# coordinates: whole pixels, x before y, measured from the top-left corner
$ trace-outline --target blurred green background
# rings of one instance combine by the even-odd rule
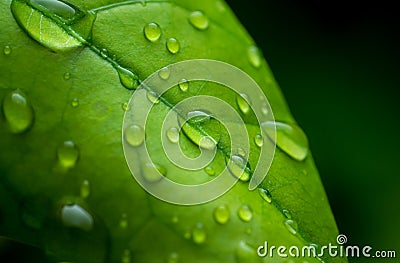
[[[255,0],[248,2],[227,0],[231,7],[262,50],[285,96],[294,116],[309,137],[311,148],[340,231],[348,237],[348,244],[370,245],[375,249],[389,250],[393,249],[397,250],[397,258],[400,258],[400,139],[400,112],[399,108],[400,72],[400,20],[394,5],[386,1],[347,1],[343,0],[331,1],[307,0]],[[398,260],[369,259],[365,262],[398,262]],[[364,262],[359,259],[349,259],[350,262]]]

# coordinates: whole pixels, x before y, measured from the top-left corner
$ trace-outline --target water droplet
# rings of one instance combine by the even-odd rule
[[[171,222],[175,224],[179,222],[179,217],[175,215],[176,216],[173,216],[171,221],[173,221]]]
[[[131,90],[137,88],[139,84],[137,76],[129,70],[125,68],[121,67],[119,67],[115,70],[117,70],[121,84],[126,88]]]
[[[130,263],[131,261],[131,253],[129,249],[125,249],[122,254],[121,258],[121,262],[124,263]]]
[[[66,19],[70,19],[74,17],[76,12],[72,7],[67,4],[57,0],[30,0],[30,4],[43,10],[42,8],[43,8],[61,17]]]
[[[265,189],[261,188],[259,188],[259,193],[260,195],[266,202],[271,203],[272,201],[272,197],[269,191]]]
[[[202,223],[197,223],[193,229],[192,232],[192,241],[197,244],[201,244],[205,242],[207,238],[207,235],[205,231],[204,227]]]
[[[100,54],[103,58],[107,58],[109,56],[108,51],[107,49],[103,48],[102,50],[101,48]]]
[[[84,180],[81,185],[80,193],[82,198],[87,198],[90,194],[90,182],[88,180]]]
[[[248,235],[251,235],[252,231],[252,228],[249,227],[245,229],[245,233]]]
[[[179,87],[181,91],[186,92],[189,88],[189,81],[185,79],[182,79],[178,84]]]
[[[208,175],[213,176],[215,175],[215,170],[210,166],[208,166],[204,168],[205,171]]]
[[[63,224],[68,227],[72,227],[81,229],[86,231],[90,231],[92,229],[93,225],[93,218],[85,209],[80,206],[76,204],[71,204],[73,205],[66,205],[62,207],[61,214],[61,219]]]
[[[294,159],[300,161],[304,160],[307,156],[308,152],[308,140],[306,136],[300,127],[294,124],[290,124],[279,122],[266,122],[261,124],[261,125],[272,140],[273,134],[273,129],[275,124],[276,130],[276,145],[283,151]]]
[[[231,174],[242,181],[246,182],[247,181],[250,179],[250,175],[248,171],[246,171],[246,162],[242,157],[237,155],[233,155],[232,157],[227,159],[226,161],[227,163],[227,167]]]
[[[146,38],[147,39],[152,42],[154,42],[158,40],[160,38],[161,34],[161,29],[159,25],[153,22],[148,24],[144,27],[144,34]]]
[[[176,253],[174,252],[170,254],[168,258],[167,263],[178,263],[179,261],[179,255]]]
[[[226,9],[223,2],[221,1],[217,1],[216,3],[216,7],[219,12],[223,12],[227,10]]]
[[[169,38],[166,42],[166,46],[169,52],[173,54],[174,54],[178,53],[180,49],[180,45],[179,41],[175,38]]]
[[[287,219],[291,219],[292,217],[292,216],[289,210],[285,209],[283,210],[282,211],[282,212]]]
[[[170,71],[169,67],[164,67],[158,71],[158,74],[160,78],[166,80],[168,79],[170,75]]]
[[[13,133],[21,133],[29,129],[32,125],[34,121],[34,112],[32,107],[28,98],[21,90],[17,89],[6,94],[3,101],[3,111],[5,118],[9,125],[10,129]]]
[[[253,216],[253,213],[251,209],[248,205],[242,205],[238,210],[238,215],[241,220],[245,222],[250,222]]]
[[[153,104],[158,104],[159,102],[159,97],[156,93],[152,91],[148,91],[147,93],[147,97],[149,101]]]
[[[145,132],[143,128],[137,125],[131,125],[125,129],[125,139],[130,145],[135,147],[140,145],[144,142],[145,138]]]
[[[128,223],[127,214],[125,213],[124,212],[121,216],[119,223],[120,228],[125,229],[128,227]]]
[[[167,133],[167,136],[170,142],[174,143],[178,143],[179,141],[179,130],[177,128],[173,127],[169,129],[168,129],[166,133]]]
[[[78,98],[74,98],[71,102],[71,106],[75,108],[79,106],[79,99]]]
[[[218,205],[214,210],[214,211],[213,215],[216,222],[220,224],[225,224],[229,221],[230,217],[230,211],[228,207],[229,206],[223,205]]]
[[[247,114],[250,110],[251,109],[249,104],[250,102],[250,101],[249,97],[245,94],[241,94],[237,96],[237,102],[238,106],[242,113]]]
[[[65,74],[64,72],[63,78],[64,76],[64,80],[69,80],[71,76],[72,75],[68,72],[66,72]]]
[[[240,241],[235,251],[236,262],[241,263],[251,263],[260,262],[260,260],[255,249],[250,246],[244,241],[242,241],[244,240]]]
[[[165,177],[167,172],[166,170],[163,166],[156,164],[152,163],[148,163],[144,165],[143,164],[142,171],[144,179],[148,182],[153,183],[157,182],[161,180],[164,175]]]
[[[255,136],[255,143],[258,147],[262,147],[263,145],[263,139],[262,135],[258,134]]]
[[[6,45],[3,50],[4,55],[10,55],[12,51],[12,48],[10,46]]]
[[[76,164],[79,157],[79,150],[73,141],[65,141],[58,147],[57,151],[57,155],[59,162],[61,166],[68,169],[74,167]]]
[[[267,115],[269,113],[268,106],[265,102],[261,107],[261,110],[262,114]]]
[[[199,11],[193,11],[189,16],[189,21],[191,25],[197,29],[202,30],[204,30],[208,28],[209,24],[208,18],[205,16],[203,12]]]
[[[260,51],[258,47],[254,46],[250,46],[248,49],[248,57],[250,64],[256,68],[258,68],[261,66],[261,62],[262,60]]]
[[[128,111],[129,107],[129,104],[127,103],[122,103],[121,107],[124,112]]]
[[[195,110],[187,113],[187,118],[189,122],[194,123],[204,123],[210,120],[211,118],[210,114],[206,113],[205,111],[199,110]]]
[[[289,231],[291,233],[295,235],[297,232],[297,223],[293,220],[289,219],[285,221],[285,225],[286,227]]]
[[[236,150],[237,154],[238,155],[244,158],[247,156],[246,152],[243,148],[239,148]]]

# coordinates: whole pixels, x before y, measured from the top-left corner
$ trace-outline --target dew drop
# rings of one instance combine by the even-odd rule
[[[64,73],[63,78],[64,76],[64,80],[69,80],[71,78],[71,74],[69,72],[65,72],[67,73]]]
[[[250,246],[244,241],[242,239],[242,242],[241,240],[236,248],[235,253],[236,262],[239,263],[251,263],[260,262],[260,260],[255,249]]]
[[[254,142],[255,140],[255,144],[259,147],[262,147],[263,145],[263,139],[262,135],[258,134],[255,136]]]
[[[261,110],[262,114],[267,115],[269,113],[268,106],[265,102],[261,107]]]
[[[3,50],[4,55],[8,56],[9,55],[12,53],[12,48],[10,46],[6,45]]]
[[[168,38],[166,42],[166,46],[169,52],[173,54],[174,54],[178,53],[180,49],[180,45],[179,41],[175,38]]]
[[[158,71],[158,74],[161,79],[167,80],[170,76],[170,71],[169,67],[164,67]]]
[[[207,236],[206,232],[202,223],[197,223],[193,229],[192,230],[192,241],[196,244],[202,244],[206,241],[207,237]]]
[[[90,194],[90,182],[88,180],[84,180],[81,185],[80,192],[81,197],[83,198],[87,198]]]
[[[76,164],[78,160],[79,156],[79,150],[73,141],[65,141],[57,147],[57,155],[60,165],[65,168],[70,169],[68,168],[73,168]]]
[[[76,12],[74,8],[73,8],[67,4],[57,0],[30,0],[30,4],[34,6],[38,7],[41,9],[43,8],[65,19],[70,19],[74,17]]]
[[[179,87],[181,91],[185,92],[188,91],[189,87],[189,83],[188,80],[184,79],[182,79],[178,84]]]
[[[158,104],[160,100],[159,99],[158,95],[154,92],[152,91],[148,91],[147,94],[147,99],[153,104]]]
[[[250,102],[250,101],[249,97],[245,94],[241,94],[237,96],[237,104],[242,113],[247,114],[250,110],[251,109],[249,104]]]
[[[243,148],[239,148],[236,150],[237,154],[238,155],[244,158],[247,156],[246,152]]]
[[[266,122],[261,124],[268,136],[272,139],[273,135],[274,124],[276,128],[276,145],[283,151],[291,157],[296,160],[300,161],[304,160],[307,156],[308,152],[308,140],[306,136],[300,127],[294,124],[290,124],[279,122]]]
[[[3,112],[6,120],[10,128],[11,132],[16,133],[21,133],[29,129],[33,125],[34,119],[34,112],[29,99],[21,90],[17,89],[6,94],[3,101]]]
[[[132,89],[136,89],[138,87],[139,83],[137,76],[129,70],[125,68],[119,66],[116,70],[117,70],[121,84],[126,88],[132,90]]]
[[[208,175],[213,176],[215,175],[215,170],[210,166],[208,166],[204,168],[205,171]]]
[[[167,260],[167,263],[178,263],[179,261],[179,255],[176,253],[174,252],[170,254]]]
[[[177,128],[173,127],[169,129],[168,129],[166,133],[168,140],[172,143],[178,143],[179,141],[179,130]]]
[[[250,63],[253,67],[258,68],[261,66],[261,60],[262,62],[260,51],[258,47],[254,46],[250,46],[248,49],[248,58]]]
[[[125,139],[130,145],[135,147],[140,145],[144,142],[145,136],[145,132],[143,128],[137,125],[131,125],[125,129]]]
[[[125,249],[122,254],[121,258],[121,262],[124,263],[130,263],[131,261],[131,253],[129,249]]]
[[[124,112],[128,111],[129,107],[129,104],[127,103],[123,103],[122,102],[121,107]]]
[[[269,191],[265,189],[261,188],[259,188],[259,193],[260,195],[263,199],[264,200],[269,203],[273,202],[272,201],[272,197]]]
[[[285,221],[285,225],[286,227],[289,231],[291,233],[295,235],[297,232],[297,227],[298,227],[296,222],[293,220],[289,219]]]
[[[152,163],[148,163],[144,165],[143,164],[142,171],[144,179],[148,182],[153,183],[160,181],[163,177],[164,175],[165,177],[167,172],[166,170],[163,166],[156,164]]]
[[[104,48],[100,50],[100,54],[103,58],[107,58],[109,55],[108,50]]]
[[[289,210],[285,209],[283,210],[282,211],[282,212],[287,219],[291,219],[292,217],[292,216]]]
[[[203,12],[199,11],[193,11],[189,16],[189,21],[191,25],[197,29],[202,30],[204,30],[208,28],[209,24],[208,18],[205,16]]]
[[[241,156],[237,155],[233,155],[231,158],[227,158],[226,163],[227,161],[227,167],[231,174],[237,178],[244,182],[246,182],[250,179],[250,175],[248,171],[246,171],[246,162]]]
[[[250,222],[253,216],[253,214],[251,208],[247,205],[242,205],[238,210],[238,215],[241,220],[245,222]]]
[[[76,204],[71,204],[73,205],[66,205],[62,207],[61,214],[61,219],[63,224],[67,227],[72,227],[81,229],[85,231],[89,231],[92,229],[93,225],[93,218],[90,214],[90,213],[80,206]]]
[[[71,105],[74,109],[75,108],[79,106],[79,99],[78,98],[74,98],[73,100],[72,98]]]
[[[175,215],[176,216],[173,216],[171,220],[173,224],[174,223],[175,224],[179,222],[179,217]]]
[[[161,34],[161,29],[159,25],[153,22],[148,24],[144,27],[144,34],[146,38],[147,39],[152,42],[154,42],[158,40],[160,38]]]
[[[125,229],[128,227],[128,221],[127,214],[125,213],[123,213],[120,218],[119,224],[120,228]]]
[[[218,205],[214,210],[214,214],[213,212],[214,219],[217,223],[221,224],[225,224],[229,221],[230,217],[230,211],[228,207],[229,206],[223,205]]]

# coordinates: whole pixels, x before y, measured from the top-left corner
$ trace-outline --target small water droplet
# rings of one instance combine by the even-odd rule
[[[123,213],[120,218],[119,224],[120,228],[125,229],[128,227],[128,221],[127,214],[125,213]]]
[[[175,38],[168,38],[166,42],[166,46],[169,52],[173,54],[174,54],[178,53],[180,49],[180,45],[179,41]]]
[[[301,161],[307,157],[308,153],[308,140],[306,136],[300,127],[294,124],[290,124],[279,122],[266,122],[261,124],[264,129],[269,137],[274,140],[273,135],[273,130],[275,125],[276,129],[276,145],[283,151],[291,157],[296,160]]]
[[[64,141],[57,149],[57,155],[60,165],[65,168],[70,169],[68,168],[73,168],[76,164],[78,160],[79,156],[79,150],[73,141]]]
[[[261,110],[262,114],[267,115],[269,113],[268,106],[265,102],[261,107]]]
[[[199,222],[194,227],[192,231],[192,241],[197,244],[201,244],[205,242],[207,238],[207,235],[203,224]]]
[[[155,92],[151,91],[147,91],[147,97],[149,101],[153,104],[158,104],[160,100],[159,99],[158,95]]]
[[[33,125],[34,119],[34,112],[29,99],[21,90],[17,89],[6,94],[3,101],[3,112],[6,120],[10,128],[11,132],[16,133],[21,133],[29,129]]]
[[[11,54],[12,52],[12,48],[10,46],[6,45],[3,50],[4,55],[6,55],[6,56]]]
[[[215,175],[215,170],[212,168],[214,167],[208,166],[204,168],[205,171],[208,175],[213,176]]]
[[[176,253],[174,252],[170,254],[168,258],[167,263],[178,263],[179,261],[179,255]]]
[[[121,258],[121,262],[124,263],[130,263],[131,261],[131,253],[129,249],[125,249],[122,254]]]
[[[121,107],[124,112],[128,111],[129,107],[129,104],[125,102],[126,103],[122,103],[121,106]]]
[[[144,165],[143,164],[142,171],[144,179],[148,182],[153,183],[157,182],[161,180],[164,175],[165,177],[167,172],[166,170],[163,166],[156,164],[152,163],[148,163]]]
[[[225,224],[229,221],[230,217],[230,211],[228,207],[229,206],[223,205],[218,205],[214,210],[214,211],[213,215],[216,222],[220,224]]]
[[[179,217],[175,215],[176,216],[173,216],[171,220],[173,224],[174,223],[175,224],[179,222]]]
[[[87,198],[90,194],[90,182],[88,180],[84,180],[81,185],[80,193],[82,198]]]
[[[144,34],[146,38],[147,39],[152,42],[154,42],[158,40],[160,38],[161,34],[161,29],[159,25],[153,22],[148,24],[144,27]]]
[[[239,263],[251,263],[260,262],[260,260],[255,249],[242,240],[242,242],[241,240],[236,248],[235,253],[236,262]]]
[[[245,94],[241,94],[237,96],[237,102],[238,106],[242,113],[247,114],[250,110],[251,109],[249,104],[250,102],[250,101],[249,97]]]
[[[179,87],[181,91],[186,92],[189,88],[189,81],[185,79],[182,79],[178,84]]]
[[[265,189],[261,188],[259,188],[259,193],[260,195],[266,202],[271,203],[272,201],[272,197],[269,191]]]
[[[263,145],[263,139],[262,135],[258,134],[255,136],[254,142],[255,140],[255,144],[259,147],[262,147]]]
[[[131,125],[125,129],[125,139],[130,145],[135,147],[140,145],[144,142],[145,138],[145,132],[143,128],[137,125]]]
[[[292,217],[292,216],[289,210],[285,209],[283,209],[282,212],[287,219],[291,219]]]
[[[64,78],[64,80],[69,80],[71,78],[71,74],[69,72],[65,72],[63,76]]]
[[[285,221],[285,225],[286,227],[289,231],[291,233],[295,235],[297,232],[297,226],[298,228],[296,221],[289,219]]]
[[[78,98],[74,98],[73,100],[72,98],[71,105],[71,106],[75,108],[79,106],[79,99]]]
[[[238,210],[238,215],[241,220],[245,222],[250,222],[253,216],[253,213],[251,209],[248,205],[242,205]]]
[[[61,219],[63,224],[68,227],[72,227],[81,229],[86,231],[90,231],[92,229],[93,225],[93,218],[90,214],[90,213],[80,206],[76,204],[71,204],[73,205],[66,205],[62,207],[61,214]]]
[[[241,156],[237,155],[233,155],[231,158],[227,158],[226,163],[227,161],[227,167],[231,174],[242,181],[246,182],[247,181],[250,179],[250,175],[248,171],[246,171],[246,162]]]
[[[189,16],[189,21],[191,25],[197,29],[202,30],[208,29],[209,23],[208,19],[203,12],[199,11],[193,11]]]
[[[126,88],[132,90],[132,89],[136,89],[138,87],[139,83],[137,76],[129,70],[125,68],[121,67],[119,67],[115,70],[117,70],[121,84]]]
[[[254,46],[250,46],[248,49],[248,57],[250,64],[256,68],[258,68],[261,66],[261,62],[262,60],[260,51],[258,47]]]
[[[237,154],[238,155],[242,157],[245,158],[247,155],[246,151],[242,148],[239,148],[236,150]]]
[[[174,143],[178,143],[179,141],[179,130],[177,128],[173,127],[169,129],[168,129],[166,133],[167,137],[168,138],[170,142]]]
[[[102,50],[101,48],[100,54],[103,58],[107,58],[109,55],[108,50],[104,48]]]
[[[170,76],[170,71],[169,67],[164,67],[158,71],[158,74],[161,79],[167,80]]]

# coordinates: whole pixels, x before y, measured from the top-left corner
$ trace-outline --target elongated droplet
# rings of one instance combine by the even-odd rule
[[[122,102],[121,107],[124,112],[128,111],[129,107],[130,108],[128,103],[123,103]]]
[[[236,262],[239,263],[259,263],[260,261],[260,259],[257,254],[256,249],[247,244],[246,242],[242,240],[242,242],[241,240],[236,248],[235,253]]]
[[[179,141],[179,130],[177,128],[173,127],[167,130],[167,136],[170,142],[174,143],[178,143]]]
[[[225,224],[229,221],[230,217],[230,211],[228,207],[229,206],[223,205],[218,205],[214,210],[214,211],[213,215],[216,222],[220,224]]]
[[[123,252],[121,259],[121,262],[124,263],[131,263],[131,253],[129,249],[125,249]]]
[[[202,223],[197,223],[193,229],[192,232],[192,241],[197,244],[201,244],[205,242],[207,238],[207,236],[206,232]]]
[[[188,91],[189,87],[189,83],[188,80],[184,79],[182,79],[179,83],[178,85],[181,91],[185,92]]]
[[[289,219],[285,221],[285,225],[286,227],[289,231],[291,233],[295,235],[297,232],[297,226],[298,228],[296,221]]]
[[[122,67],[118,67],[117,70],[121,84],[126,88],[131,90],[137,88],[139,84],[137,76],[127,69]]]
[[[11,54],[12,52],[12,51],[11,47],[7,45],[8,46],[5,46],[3,50],[3,54],[6,55],[6,56]]]
[[[34,119],[34,112],[32,107],[28,98],[21,90],[17,89],[6,94],[4,98],[3,105],[3,112],[6,120],[10,128],[11,132],[16,133],[21,133],[29,129],[33,125]]]
[[[287,219],[291,219],[292,217],[292,216],[289,210],[285,209],[283,210],[282,211],[282,212]]]
[[[159,25],[153,22],[148,24],[144,27],[144,34],[146,38],[147,39],[152,42],[154,42],[158,40],[160,38],[161,34],[161,29]]]
[[[209,24],[208,18],[205,16],[203,12],[199,11],[193,11],[189,16],[189,21],[191,25],[197,29],[201,30],[205,30],[208,28]]]
[[[125,214],[124,212],[121,216],[119,224],[120,228],[125,229],[128,227],[128,220],[126,212]]]
[[[250,222],[253,216],[253,213],[251,209],[248,205],[242,205],[238,210],[238,215],[241,220],[245,222]]]
[[[57,150],[57,154],[60,165],[65,168],[70,169],[68,168],[73,168],[76,164],[78,160],[79,156],[79,150],[73,141],[64,141],[58,148]]]
[[[237,96],[237,103],[240,110],[245,114],[247,114],[250,110],[251,109],[249,104],[250,102],[250,101],[249,97],[245,94],[241,94]]]
[[[250,46],[248,49],[248,56],[250,64],[256,68],[259,68],[261,66],[261,62],[262,60],[260,50],[255,46]]]
[[[163,166],[156,164],[152,163],[148,163],[144,165],[143,164],[142,171],[144,179],[148,182],[153,183],[160,181],[163,177],[164,175],[165,177],[167,172],[166,170]]]
[[[263,139],[262,135],[258,134],[255,136],[254,142],[255,140],[255,144],[259,147],[262,147],[263,145]]]
[[[56,0],[30,0],[30,4],[43,10],[44,9],[61,17],[65,19],[70,19],[74,17],[76,12],[74,8],[63,2]]]
[[[174,252],[170,254],[168,258],[167,263],[178,263],[179,261],[179,255],[176,253]]]
[[[283,151],[294,159],[300,161],[304,160],[308,154],[308,140],[306,136],[300,127],[294,124],[290,124],[279,122],[266,122],[261,124],[262,128],[266,131],[267,134],[271,139],[276,140],[276,145]],[[276,138],[273,138],[273,130],[275,124],[276,130]]]
[[[102,50],[101,48],[100,54],[103,58],[107,58],[109,55],[108,50],[104,48]]]
[[[169,67],[164,67],[158,71],[158,74],[160,78],[166,80],[168,79],[170,75],[170,71]]]
[[[147,97],[149,101],[153,104],[157,104],[159,103],[159,99],[157,94],[156,93],[152,91],[148,91],[147,93]]]
[[[208,166],[204,168],[205,171],[208,175],[213,176],[215,175],[215,170],[212,168],[214,167]]]
[[[87,198],[90,194],[90,182],[88,180],[84,180],[81,185],[80,193],[82,198]]]
[[[233,155],[231,158],[227,158],[226,163],[227,161],[227,167],[231,174],[237,178],[244,182],[246,182],[250,179],[250,175],[246,168],[246,162],[241,156],[237,155]]]
[[[85,231],[89,231],[92,229],[93,225],[93,218],[90,214],[90,213],[80,206],[76,204],[72,204],[74,205],[66,205],[62,207],[61,214],[61,219],[63,224],[68,227],[72,227],[81,229]]]
[[[272,197],[269,191],[265,189],[261,188],[259,188],[259,193],[260,195],[266,202],[271,203],[272,201]]]
[[[143,128],[137,125],[132,125],[125,129],[125,139],[130,145],[135,147],[140,145],[144,142],[145,136],[145,132]]]
[[[180,49],[180,45],[179,41],[175,38],[169,38],[166,42],[166,46],[169,52],[173,54],[174,54],[178,53]]]
[[[79,106],[79,99],[78,98],[74,98],[71,103],[71,105],[74,109],[75,108]]]

